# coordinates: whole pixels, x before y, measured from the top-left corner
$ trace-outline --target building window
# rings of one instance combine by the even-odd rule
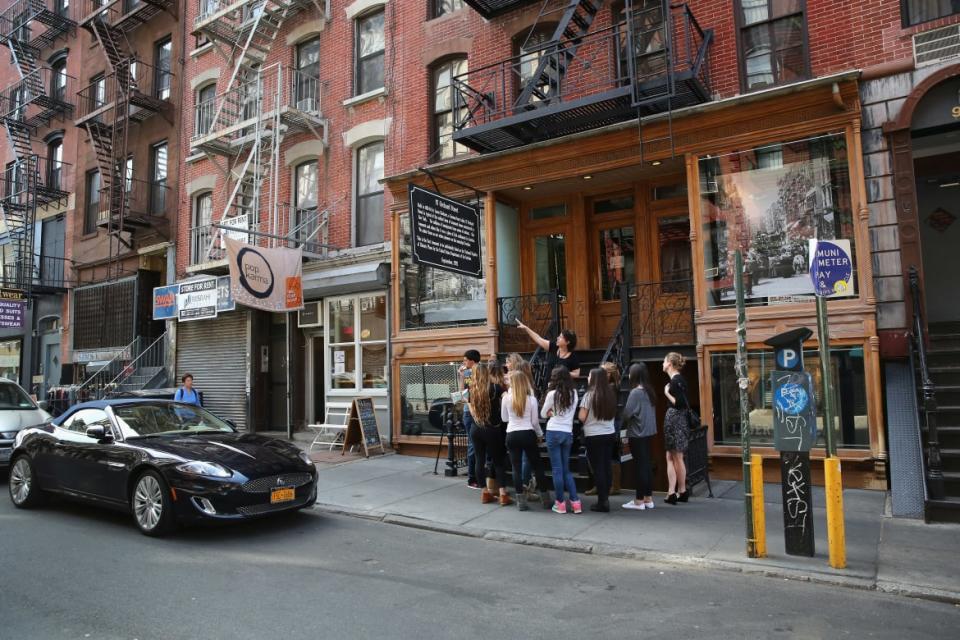
[[[94,170],[86,173],[86,208],[84,220],[84,233],[88,234],[96,232],[100,207],[101,187],[101,180],[99,170]]]
[[[216,84],[209,84],[197,90],[196,103],[196,135],[200,136],[208,134],[212,128],[213,120],[215,114]]]
[[[164,141],[151,146],[151,172],[152,178],[150,188],[150,214],[159,216],[164,214],[166,206],[166,199],[168,171],[168,143]]]
[[[380,182],[384,175],[384,141],[378,141],[359,148],[357,152],[356,189],[356,246],[364,246],[384,242],[384,202],[383,187]]]
[[[389,362],[387,358],[387,313],[386,294],[370,294],[366,295],[327,299],[327,329],[329,390],[353,393],[387,388]]]
[[[831,390],[836,408],[835,429],[839,436],[836,441],[843,447],[865,448],[869,446],[869,432],[865,375],[864,350],[860,347],[831,347],[831,354],[834,385]],[[711,353],[710,362],[712,379],[714,439],[717,444],[741,445],[741,419],[738,381],[735,364],[736,354],[731,352]],[[773,350],[747,352],[749,416],[752,442],[756,445],[773,446],[773,416],[771,374],[776,368]],[[817,408],[817,435],[816,446],[824,446],[823,421],[824,398],[819,353],[814,350],[804,352],[804,368],[812,376]]]
[[[61,102],[65,102],[67,95],[67,77],[66,66],[67,62],[66,57],[61,57],[51,64],[51,81],[50,94],[52,99]]]
[[[4,378],[15,382],[19,382],[21,359],[21,339],[0,341],[0,378]]]
[[[126,193],[129,193],[133,190],[134,157],[130,155],[126,158],[125,165],[124,184]]]
[[[398,390],[400,398],[400,433],[405,436],[440,435],[441,431],[432,425],[429,418],[431,409],[437,401],[449,401],[452,394],[459,391],[458,370],[461,362],[433,362],[431,363],[399,364],[399,383],[393,387]]]
[[[535,284],[535,293],[540,294],[549,294],[555,289],[561,298],[567,297],[565,237],[561,232],[534,237]]]
[[[91,87],[88,95],[90,112],[94,112],[106,105],[106,79],[104,74],[99,74],[91,79]]]
[[[463,8],[464,4],[463,0],[430,0],[433,8],[432,17],[435,18],[457,11]]]
[[[47,145],[47,158],[46,177],[47,187],[52,190],[60,190],[63,186],[63,137],[57,137],[50,140]]]
[[[295,169],[294,218],[292,222],[296,231],[296,238],[302,242],[306,242],[304,249],[308,251],[314,251],[318,247],[306,240],[321,241],[317,236],[319,229],[319,219],[317,215],[318,203],[318,162],[314,160],[299,164]]]
[[[296,95],[296,105],[299,110],[306,112],[314,112],[319,111],[320,105],[319,99],[320,51],[319,39],[311,39],[297,46],[296,51],[296,68],[297,68],[295,85]]]
[[[57,14],[62,17],[69,17],[70,0],[56,0],[55,6]]]
[[[198,264],[206,262],[210,239],[213,209],[213,192],[206,192],[194,197],[194,228],[199,231],[192,234],[191,259],[191,264]]]
[[[735,306],[734,277],[735,252],[740,249],[744,260],[744,286],[747,305],[761,306],[813,299],[813,287],[808,273],[809,239],[847,239],[856,253],[846,142],[843,134],[832,134],[809,139],[699,159],[705,282],[710,308]],[[854,259],[854,283],[859,278]]]
[[[384,28],[385,22],[385,14],[382,10],[360,18],[356,19],[355,83],[355,94],[359,95],[382,88],[384,84],[384,62],[385,40]]]
[[[809,77],[806,22],[805,17],[805,0],[738,0],[737,18],[739,27],[739,42],[742,85],[746,91],[793,82]]]
[[[462,123],[466,117],[467,111],[465,104],[462,98],[459,105],[455,105],[456,90],[453,86],[453,78],[467,73],[467,61],[464,57],[447,61],[436,67],[433,72],[433,122],[434,126],[433,153],[440,159],[448,159],[468,153],[467,148],[453,141],[453,135],[455,122],[454,110],[457,106],[457,120]]]
[[[154,96],[162,100],[167,100],[171,97],[172,75],[172,40],[168,37],[155,44],[154,68],[155,78],[154,85],[155,89]]]
[[[904,26],[910,26],[960,13],[960,0],[901,0],[901,11]]]
[[[533,79],[535,75],[542,57],[546,54],[556,28],[556,24],[542,24],[536,26],[527,34],[515,40],[516,52],[519,57],[518,68],[519,83],[515,90],[518,99],[529,81]],[[537,102],[551,95],[554,91],[547,80],[539,83],[536,88],[539,95],[535,94],[531,95],[528,102]]]

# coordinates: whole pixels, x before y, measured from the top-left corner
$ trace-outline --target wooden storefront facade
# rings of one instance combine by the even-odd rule
[[[856,386],[862,401],[855,411],[856,438],[840,448],[847,485],[880,488],[885,484],[882,384],[861,140],[861,116],[856,73],[848,73],[674,111],[671,119],[663,117],[634,121],[507,151],[469,157],[429,168],[436,180],[419,170],[391,177],[384,181],[393,194],[392,347],[392,442],[401,454],[434,455],[438,437],[405,425],[404,418],[419,401],[421,411],[435,389],[421,370],[421,391],[405,392],[412,367],[458,363],[466,349],[477,348],[486,358],[502,351],[498,297],[542,293],[543,284],[537,281],[539,238],[562,238],[566,290],[561,298],[563,325],[577,331],[580,349],[605,349],[619,317],[619,305],[598,269],[598,239],[606,232],[632,236],[633,257],[620,265],[632,270],[635,283],[657,283],[656,305],[666,305],[683,291],[667,284],[675,274],[663,260],[668,235],[688,228],[689,255],[683,260],[692,281],[690,320],[670,328],[676,334],[659,340],[656,321],[648,329],[649,345],[665,347],[685,342],[697,365],[689,370],[691,389],[698,390],[700,414],[708,429],[714,477],[739,477],[740,446],[715,424],[725,355],[736,350],[735,311],[716,287],[716,267],[706,264],[711,224],[705,191],[711,183],[702,173],[705,160],[731,153],[828,136],[843,153],[849,193],[839,194],[852,214],[849,232],[856,248],[857,296],[830,301],[831,345],[855,357],[858,373],[844,384]],[[482,311],[468,322],[413,326],[404,315],[411,289],[404,275],[408,183],[441,189],[446,196],[468,199],[475,193],[447,179],[483,192],[484,228]],[[788,297],[748,308],[748,339],[751,352],[762,352],[765,338],[802,325],[817,331],[813,298]],[[769,445],[756,448],[770,458],[777,454]],[[772,463],[766,470],[772,480],[778,473]],[[813,450],[814,461],[823,457],[823,448]],[[807,347],[816,350],[816,334]],[[645,338],[634,335],[634,345]]]

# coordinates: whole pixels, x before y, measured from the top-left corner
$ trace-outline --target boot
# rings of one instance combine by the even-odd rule
[[[487,504],[495,502],[496,498],[494,494],[486,488],[483,488],[481,495],[481,500],[482,504]]]
[[[527,497],[523,492],[517,494],[517,503],[519,511],[528,511],[529,509]]]
[[[495,479],[496,478],[488,477],[486,480],[486,488],[491,494],[496,495],[499,491],[499,487]]]
[[[529,482],[525,489],[525,493],[529,500],[535,501],[539,499],[539,495],[537,491],[536,478],[532,477]]]
[[[549,510],[552,508],[553,504],[549,491],[541,491],[539,494],[539,498],[545,510]]]
[[[503,493],[499,495],[499,502],[500,506],[508,506],[514,502],[507,493]]]
[[[614,464],[612,467],[612,484],[610,492],[610,495],[621,495],[621,464]]]

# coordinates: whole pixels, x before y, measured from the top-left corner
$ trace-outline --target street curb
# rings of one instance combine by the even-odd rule
[[[554,550],[636,561],[641,561],[673,566],[720,571],[833,586],[866,591],[875,591],[888,594],[955,605],[960,604],[960,593],[867,578],[828,574],[815,571],[801,571],[770,565],[670,554],[633,547],[596,543],[494,530],[486,530],[440,523],[406,516],[317,503],[313,508],[322,512],[353,517],[439,533],[475,538],[495,542],[532,546]]]

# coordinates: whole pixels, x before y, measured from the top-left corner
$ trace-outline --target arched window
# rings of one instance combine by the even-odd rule
[[[64,185],[63,180],[63,134],[51,137],[47,140],[47,164],[45,177],[47,182],[48,189],[60,191]]]
[[[438,65],[434,68],[432,81],[433,91],[433,154],[440,159],[447,159],[467,153],[467,148],[453,142],[452,137],[455,123],[454,110],[456,106],[455,91],[453,84],[453,79],[467,72],[467,58],[457,58],[449,60]],[[466,114],[466,108],[461,99],[457,113],[461,122]]]
[[[215,112],[216,84],[212,83],[199,88],[196,94],[196,114],[195,131],[196,135],[200,136],[208,134],[211,129]]]
[[[431,0],[433,10],[431,17],[436,18],[446,14],[454,12],[464,8],[464,0]]]
[[[65,102],[67,95],[67,74],[66,70],[67,60],[65,55],[51,62],[50,95],[52,99],[61,102]]]

